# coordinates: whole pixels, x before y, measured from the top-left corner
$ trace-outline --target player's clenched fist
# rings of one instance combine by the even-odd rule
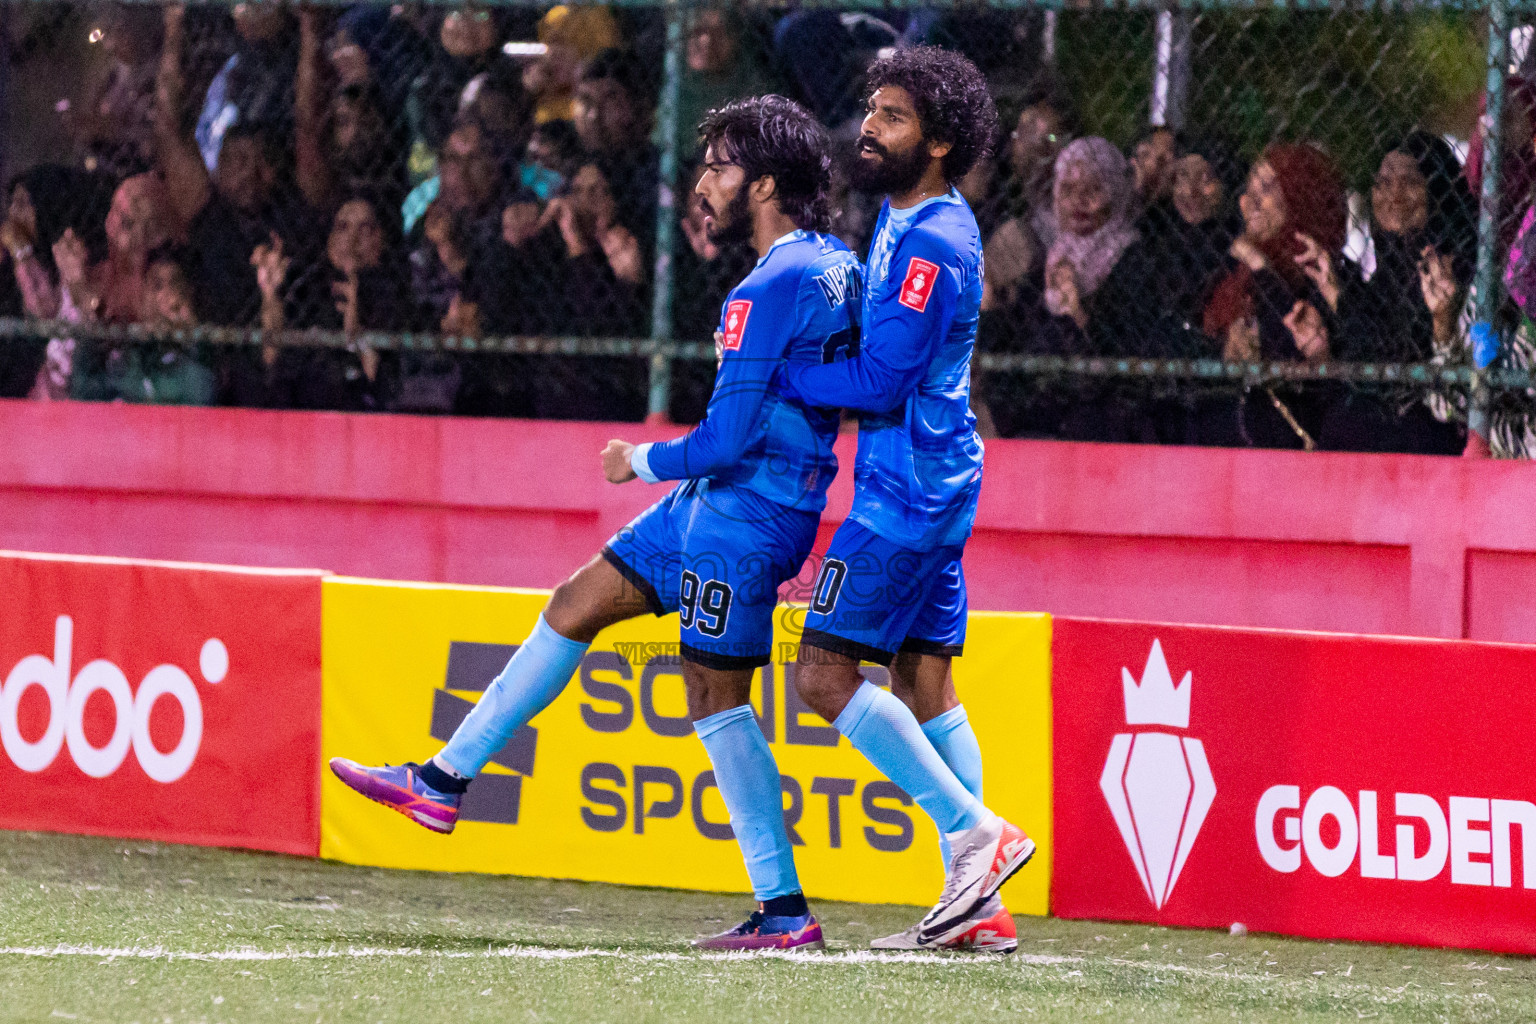
[[[636,446],[617,439],[611,439],[602,453],[603,468],[605,477],[609,482],[617,484],[636,479],[637,475],[631,466],[631,458]]]

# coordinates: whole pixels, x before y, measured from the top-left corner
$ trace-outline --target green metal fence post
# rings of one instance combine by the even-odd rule
[[[1483,153],[1478,230],[1477,260],[1473,288],[1474,302],[1473,317],[1481,325],[1491,325],[1499,304],[1499,214],[1502,119],[1508,70],[1509,19],[1506,0],[1491,0],[1489,10],[1489,38],[1487,64],[1486,108],[1479,127]],[[1493,361],[1494,353],[1481,353],[1473,346],[1474,373],[1469,402],[1468,429],[1486,440],[1489,432],[1490,395],[1481,373]]]
[[[664,76],[658,107],[658,121],[661,137],[651,338],[663,346],[672,339],[673,275],[673,258],[677,235],[675,209],[678,184],[678,107],[684,43],[683,8],[679,0],[666,0],[666,45],[664,61]],[[652,354],[650,369],[648,421],[665,421],[668,413],[671,385],[671,359],[663,347]]]

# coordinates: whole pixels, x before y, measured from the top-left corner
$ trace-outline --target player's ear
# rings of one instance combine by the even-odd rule
[[[928,142],[928,152],[931,159],[943,159],[952,149],[954,145],[950,142],[935,142]]]
[[[767,203],[772,201],[776,194],[776,181],[772,175],[764,175],[751,182],[749,195],[753,201],[760,203]]]

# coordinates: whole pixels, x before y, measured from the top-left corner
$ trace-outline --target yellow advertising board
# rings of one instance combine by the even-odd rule
[[[511,739],[470,789],[456,832],[439,836],[348,790],[326,770],[322,776],[321,856],[381,867],[487,872],[729,892],[750,890],[708,759],[687,718],[675,616],[632,620],[601,633],[562,696]],[[534,624],[548,594],[539,591],[413,584],[331,577],[323,582],[323,758],[343,755],[371,765],[424,759],[436,751]],[[754,680],[753,701],[779,766],[800,878],[811,898],[925,905],[935,901],[943,881],[935,828],[925,814],[795,696],[792,680],[800,609],[780,606],[774,660]],[[1014,913],[1046,914],[1051,852],[1050,618],[1044,614],[972,613],[964,656],[955,662],[956,685],[984,752],[986,803],[1030,833],[1041,851],[1005,890]],[[867,665],[866,674],[879,683],[885,670]]]

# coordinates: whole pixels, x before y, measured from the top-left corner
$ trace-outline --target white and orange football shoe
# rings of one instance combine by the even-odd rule
[[[983,902],[968,920],[967,928],[956,937],[941,945],[925,945],[917,940],[921,925],[914,925],[901,933],[871,941],[871,947],[876,949],[903,950],[929,949],[947,951],[964,951],[1008,954],[1017,950],[1017,935],[1014,921],[999,896],[995,895]]]
[[[941,947],[968,931],[975,911],[996,893],[1000,887],[1032,858],[1037,846],[1022,830],[994,814],[967,831],[950,838],[952,857],[941,898],[919,925],[918,940],[925,947]]]

